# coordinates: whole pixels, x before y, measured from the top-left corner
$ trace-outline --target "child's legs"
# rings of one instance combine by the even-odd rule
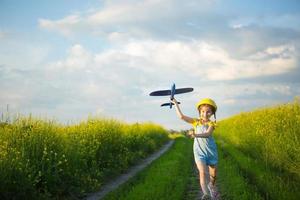
[[[199,172],[199,176],[200,184],[203,194],[208,194],[208,192],[206,184],[206,166],[207,168],[206,164],[203,163],[198,161],[199,162],[196,162],[197,167]]]
[[[210,178],[210,183],[213,185],[215,185],[217,173],[217,166],[215,165],[208,165],[209,172]]]

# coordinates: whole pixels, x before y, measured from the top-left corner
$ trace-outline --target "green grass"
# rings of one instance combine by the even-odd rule
[[[190,176],[193,162],[192,157],[192,141],[188,139],[181,136],[181,137],[175,139],[175,143],[173,145],[171,149],[145,169],[141,172],[134,178],[106,196],[104,200],[120,199],[124,200],[157,199],[176,200],[176,199],[180,200],[185,198],[187,188],[189,181]]]
[[[215,132],[215,136],[218,142],[218,146],[222,145],[221,153],[226,155],[226,159],[230,160],[236,168],[236,175],[244,178],[249,185],[255,185],[255,191],[265,199],[300,199],[300,194],[299,190],[300,186],[300,145],[299,141],[300,131],[300,104],[296,100],[295,102],[274,107],[261,109],[231,117],[218,123],[218,127]],[[223,184],[221,188],[225,188],[232,183],[230,179]],[[220,170],[222,167],[222,158],[220,158]],[[226,172],[219,175],[223,179]],[[225,189],[224,193],[231,190]]]
[[[252,111],[253,112],[244,113],[231,117],[218,123],[218,127],[216,135],[228,143],[233,145],[254,159],[260,160],[266,167],[276,169],[278,172],[287,174],[291,177],[295,177],[298,182],[300,179],[300,120],[300,102],[295,100],[295,102],[276,106],[271,108],[265,108]]]
[[[290,182],[284,181],[284,178],[270,170],[264,168],[264,166],[258,161],[251,158],[245,155],[232,146],[229,145],[223,142],[219,142],[219,146],[223,146],[220,151],[227,156],[225,157],[232,162],[237,168],[237,172],[242,175],[245,179],[245,181],[252,185],[256,185],[256,191],[265,199],[289,199],[294,200],[298,199],[300,194],[298,188],[291,184]],[[223,167],[223,164],[221,162],[220,167]],[[225,173],[221,174],[221,177],[225,174]]]
[[[140,159],[145,157],[160,147],[168,140],[168,132],[160,126],[151,123],[135,124],[127,124],[113,119],[91,118],[78,124],[67,126],[59,124],[53,121],[37,119],[30,116],[21,118],[12,123],[0,123],[0,199],[41,199],[66,198],[70,196],[79,197],[88,192],[94,191],[100,188],[103,183],[112,177],[116,176]]]
[[[258,189],[255,185],[250,183],[239,168],[239,167],[235,160],[233,160],[223,148],[219,143],[218,145],[219,149],[218,153],[219,157],[218,170],[218,176],[217,180],[220,190],[221,196],[223,200],[260,200],[265,199],[259,194]]]
[[[192,173],[190,175],[188,184],[186,190],[186,194],[184,198],[184,200],[193,200],[198,198],[199,194],[200,187],[199,183],[199,179],[198,170],[196,165],[193,160],[193,162],[191,171]]]
[[[27,117],[12,123],[0,123],[0,199],[60,199],[72,197],[82,197],[85,193],[97,190],[108,180],[120,174],[140,159],[145,157],[157,149],[169,139],[167,131],[157,125],[148,123],[142,124],[126,124],[117,120],[92,118],[78,124],[70,126],[65,126],[55,122]],[[300,145],[299,141],[300,131],[300,103],[296,101],[291,103],[240,114],[219,122],[214,135],[218,145],[219,154],[218,175],[217,179],[223,199],[227,200],[244,199],[258,200],[263,199],[300,199]],[[193,167],[192,140],[180,136],[170,150],[134,178],[106,197],[106,199],[191,199],[195,197],[189,193],[189,188],[200,188],[196,179],[191,177]]]

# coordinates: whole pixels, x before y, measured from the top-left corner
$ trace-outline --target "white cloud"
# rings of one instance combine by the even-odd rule
[[[24,88],[22,89],[19,88],[14,86],[15,91],[13,92],[11,91],[12,87],[8,88],[1,87],[0,104],[1,106],[8,105],[6,104],[11,105],[11,108],[15,109],[19,109],[20,107],[29,103],[31,99],[32,93],[29,89],[24,90]]]
[[[208,70],[208,75],[211,80],[230,80],[247,78],[251,78],[282,74],[291,71],[297,67],[297,57],[295,48],[291,45],[282,45],[284,46],[269,47],[262,51],[261,51],[242,59],[234,59],[228,56],[229,55],[225,52],[226,53],[218,52],[222,54],[219,57],[217,53],[216,59],[220,58],[220,67],[214,67]]]
[[[65,69],[71,71],[75,70],[88,69],[93,61],[93,56],[89,51],[85,49],[79,44],[75,44],[69,49],[67,57],[65,60],[61,60],[50,64],[49,68],[55,70]]]
[[[64,79],[63,84],[68,80],[72,82],[72,87],[78,94],[76,100],[93,105],[104,114],[124,118],[128,117],[133,119],[137,115],[136,110],[141,110],[146,105],[151,103],[151,106],[157,106],[166,100],[161,98],[145,100],[151,90],[164,88],[157,88],[157,86],[168,87],[165,83],[170,81],[170,73],[173,72],[172,76],[172,80],[181,80],[184,73],[186,78],[190,80],[185,82],[194,82],[201,77],[207,75],[208,78],[203,77],[202,81],[211,79],[215,80],[217,76],[209,76],[210,70],[215,69],[221,64],[229,68],[231,64],[238,63],[260,63],[272,62],[273,54],[280,55],[287,52],[286,49],[290,49],[289,56],[283,56],[283,59],[292,57],[293,48],[289,46],[277,47],[270,47],[260,53],[244,60],[240,61],[229,57],[225,50],[204,42],[196,41],[190,43],[174,42],[163,42],[146,40],[148,41],[134,41],[130,42],[124,46],[108,50],[94,54],[86,51],[81,45],[77,44],[70,48],[68,57],[63,60],[57,61],[62,67],[55,73],[65,74],[66,78],[60,77],[55,77],[52,81],[57,82],[56,79]],[[224,106],[231,105],[238,101],[244,102],[243,107],[252,103],[247,97],[267,95],[288,96],[293,95],[293,91],[288,84],[276,83],[265,84],[253,83],[244,84],[227,84],[207,86],[202,86],[193,85],[196,91],[187,97],[179,97],[187,104],[194,104],[197,99],[208,96],[215,98]],[[230,68],[232,69],[224,68],[220,73],[219,80],[238,79],[262,76],[262,70],[255,70],[255,64],[250,74],[246,69],[235,67]],[[188,106],[187,109],[193,111],[194,106]],[[77,68],[75,63],[85,63],[85,65],[80,64]],[[135,109],[135,111],[128,111],[129,108]],[[73,62],[75,67],[71,67]],[[78,76],[83,78],[78,80]],[[121,114],[124,110],[126,114]],[[241,96],[245,97],[241,100]]]
[[[62,34],[66,36],[68,36],[72,34],[72,32],[77,30],[80,28],[80,24],[82,21],[81,17],[77,14],[73,14],[75,15],[71,15],[64,18],[56,21],[45,19],[39,19],[39,26],[44,29],[48,30],[57,31]]]
[[[270,58],[290,58],[295,56],[295,48],[293,45],[289,45],[285,44],[287,45],[282,45],[273,47],[269,47],[267,48],[263,51],[257,52],[256,54],[252,55],[249,56],[250,59],[257,60],[262,60]]]
[[[148,40],[142,41],[132,41],[116,48],[107,50],[96,54],[92,54],[86,50],[79,44],[73,46],[69,51],[68,57],[63,61],[56,62],[53,66],[59,68],[64,68],[70,70],[79,70],[83,69],[94,70],[100,70],[111,73],[109,79],[122,82],[115,70],[124,72],[133,68],[142,71],[146,74],[158,72],[164,74],[173,73],[179,77],[181,72],[189,77],[200,77],[204,80],[232,80],[248,78],[253,78],[280,74],[288,72],[296,68],[297,64],[295,49],[292,45],[286,45],[274,47],[269,47],[264,50],[249,56],[242,59],[234,59],[223,49],[215,45],[209,44],[203,41],[194,41],[189,43],[178,41],[167,42]],[[109,70],[109,68],[114,69],[114,72]]]
[[[83,33],[96,34],[106,38],[110,38],[118,33],[126,32],[131,36],[144,36],[151,35],[153,31],[163,28],[157,24],[158,21],[170,29],[172,23],[180,21],[185,24],[188,19],[199,17],[198,15],[202,13],[206,13],[208,9],[212,8],[216,1],[206,0],[194,0],[186,2],[175,0],[144,0],[142,1],[105,1],[99,10],[94,10],[91,12],[84,12],[69,15],[61,19],[56,20],[44,19],[39,19],[39,26],[44,29],[58,32],[66,36]]]
[[[193,85],[194,89],[193,93],[189,94],[189,100],[184,100],[194,104],[196,104],[197,99],[205,98],[209,97],[215,99],[215,101],[223,107],[227,107],[229,105],[233,105],[237,102],[241,101],[248,102],[248,105],[244,104],[243,106],[247,106],[251,105],[251,101],[261,100],[263,99],[267,101],[274,99],[278,99],[278,97],[285,97],[289,98],[297,93],[297,87],[288,83],[263,83],[249,82],[237,84],[236,82],[231,83],[226,83],[209,85],[201,84],[197,85]]]
[[[219,119],[228,117],[231,115],[239,113],[243,111],[249,111],[255,108],[265,106],[270,106],[284,102],[292,101],[295,95],[299,94],[299,89],[298,91],[299,84],[295,85],[288,83],[261,83],[251,82],[247,81],[249,82],[236,84],[235,82],[230,83],[214,84],[209,86],[203,85],[198,86],[194,87],[195,91],[189,95],[190,101],[185,100],[183,104],[195,104],[198,99],[209,97],[214,99],[217,104],[219,109],[217,115]],[[195,108],[191,107],[193,108],[187,109],[191,112]]]
[[[296,48],[289,44],[277,46],[271,46],[240,59],[231,57],[228,51],[214,43],[210,43],[203,40],[183,41],[130,40],[96,53],[88,50],[86,46],[78,43],[70,47],[64,59],[42,64],[47,66],[43,77],[32,77],[25,79],[31,83],[26,91],[26,96],[14,95],[15,92],[25,88],[20,86],[17,91],[13,86],[6,89],[6,95],[0,99],[2,103],[11,102],[19,107],[25,106],[30,109],[48,110],[44,106],[49,104],[49,113],[66,113],[73,109],[78,109],[77,115],[84,113],[98,113],[119,118],[134,120],[148,120],[154,116],[152,106],[160,112],[159,105],[168,99],[162,98],[149,98],[148,93],[153,89],[164,89],[157,86],[168,87],[172,80],[194,85],[185,85],[195,87],[195,92],[187,96],[180,97],[187,111],[197,115],[194,109],[195,102],[201,97],[208,96],[215,98],[225,106],[241,100],[239,95],[244,95],[243,106],[249,105],[252,101],[245,98],[252,96],[271,95],[292,96],[295,90],[287,84],[269,84],[265,85],[255,84],[249,84],[217,86],[199,86],[198,82],[214,83],[214,80],[232,80],[259,77],[283,73],[295,68],[296,58]],[[169,116],[167,112],[156,119],[159,123]],[[21,79],[26,75],[20,74],[7,80],[11,82],[15,79]],[[28,61],[25,60],[24,66],[28,66]],[[73,116],[65,114],[65,118]]]
[[[262,15],[246,16],[238,16],[233,19],[228,25],[234,29],[238,29],[245,28],[247,27],[255,24],[260,26],[277,27],[281,27],[288,28],[296,30],[299,30],[299,24],[300,26],[299,20],[300,16],[299,13],[288,13],[284,12],[282,13],[272,14],[270,13]]]
[[[269,47],[263,51],[242,59],[235,59],[230,57],[229,53],[225,50],[215,45],[209,44],[203,41],[196,41],[188,43],[179,41],[167,42],[145,40],[147,41],[137,41],[128,43],[124,48],[113,56],[111,57],[123,56],[123,59],[127,60],[129,66],[134,67],[141,68],[146,71],[172,70],[178,70],[178,73],[190,74],[191,77],[202,77],[202,79],[215,80],[231,80],[247,78],[253,78],[272,75],[276,75],[288,72],[296,68],[297,64],[297,59],[295,49],[292,45],[286,45],[275,47]]]
[[[186,2],[170,0],[159,0],[129,1],[125,1],[113,1],[113,3],[106,3],[104,8],[87,17],[87,23],[94,25],[103,25],[115,23],[116,24],[124,24],[141,22],[145,22],[169,19],[176,19],[195,12],[200,12],[212,7],[215,2],[210,0],[204,0],[198,1],[194,0]]]
[[[262,93],[264,95],[263,98],[265,98],[267,94],[268,95],[270,96],[275,95],[291,95],[292,91],[289,85],[288,84],[278,83],[269,83],[265,84],[253,83],[247,83],[239,85],[237,84],[231,85],[224,85],[220,86],[219,91],[222,91],[222,94],[227,97],[232,98],[243,96],[247,97],[252,96],[258,95],[259,97]]]
[[[7,36],[5,40],[1,41],[0,54],[0,65],[10,66],[11,67],[17,69],[33,69],[40,65],[47,56],[49,52],[49,50],[48,46],[41,44],[39,44],[39,45],[32,41],[26,41]]]
[[[246,25],[239,23],[235,24],[233,24],[230,26],[234,29],[239,29],[245,27]]]

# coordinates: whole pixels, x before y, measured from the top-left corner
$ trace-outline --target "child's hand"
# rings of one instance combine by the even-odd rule
[[[188,135],[190,138],[194,138],[195,136],[194,131],[195,130],[191,129],[188,131]]]
[[[176,105],[177,104],[178,104],[177,100],[174,98],[170,101]]]

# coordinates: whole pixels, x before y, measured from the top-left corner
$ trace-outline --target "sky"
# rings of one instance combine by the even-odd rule
[[[272,106],[293,101],[300,93],[300,2],[296,0],[189,0],[185,1],[175,0],[56,0],[49,1],[39,0],[17,1],[13,0],[0,0],[0,112],[5,113],[8,104],[10,113],[31,114],[38,117],[57,120],[62,123],[70,124],[85,120],[90,116],[114,118],[129,123],[153,122],[161,125],[168,129],[189,129],[190,125],[180,120],[174,110],[159,105],[169,101],[168,97],[150,97],[149,93],[155,90],[169,89],[174,82],[177,88],[186,87],[194,87],[194,92],[176,95],[184,114],[191,117],[198,117],[198,113],[194,105],[203,98],[213,98],[218,105],[217,120],[221,120],[236,114],[267,106]]]

